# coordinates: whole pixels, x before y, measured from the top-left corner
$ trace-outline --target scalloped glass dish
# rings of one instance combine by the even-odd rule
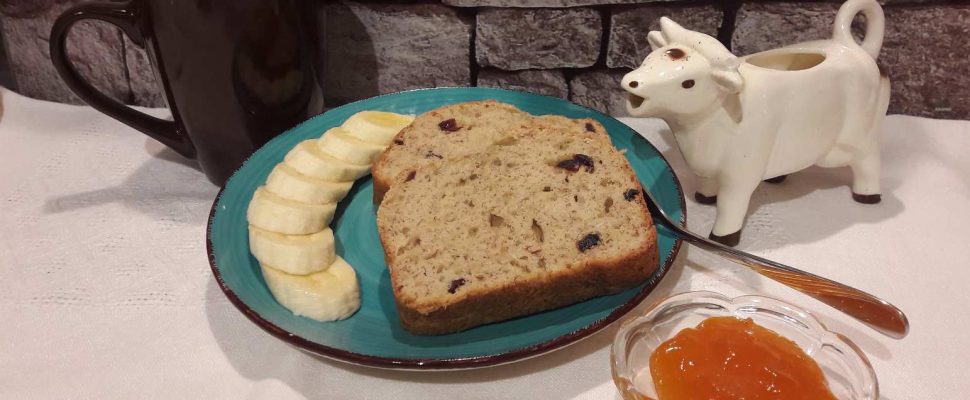
[[[820,366],[833,394],[840,400],[865,400],[878,398],[878,385],[875,374],[865,354],[853,343],[841,334],[830,331],[808,312],[798,307],[776,299],[754,295],[737,297],[732,299],[716,293],[699,291],[679,294],[667,298],[654,305],[643,315],[627,319],[619,329],[612,346],[611,359],[613,380],[624,400],[654,400],[657,396],[649,369],[650,354],[662,343],[684,329],[694,327],[709,317],[734,316],[740,318],[751,318],[756,323],[793,341]]]

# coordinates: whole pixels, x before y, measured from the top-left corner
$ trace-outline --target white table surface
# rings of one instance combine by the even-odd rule
[[[0,399],[295,399],[300,398],[391,399],[618,399],[610,378],[608,356],[615,325],[560,351],[506,366],[469,371],[424,373],[376,370],[313,357],[292,348],[254,326],[227,301],[211,276],[205,249],[205,222],[217,189],[186,161],[156,142],[90,108],[35,101],[2,89],[4,111],[0,130]],[[703,251],[685,245],[669,274],[645,303],[678,291],[711,290],[731,295],[764,293],[813,309],[824,323],[855,341],[871,357],[885,400],[926,399],[961,399],[970,397],[970,318],[966,312],[970,274],[970,122],[890,116],[883,129],[884,193],[881,205],[858,205],[850,199],[848,170],[813,168],[793,175],[782,185],[764,185],[755,193],[740,248],[861,288],[893,302],[907,313],[913,326],[909,337],[898,341],[884,337],[814,300]],[[624,119],[663,151],[678,173],[689,196],[696,188],[662,121]],[[688,200],[689,227],[706,235],[710,228],[714,209]]]

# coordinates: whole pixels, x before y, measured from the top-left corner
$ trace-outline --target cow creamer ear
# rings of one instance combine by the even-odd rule
[[[667,45],[668,43],[666,39],[660,31],[650,31],[647,36],[647,40],[652,50],[656,50],[663,47]]]
[[[737,93],[741,91],[744,83],[741,75],[736,69],[730,68],[721,68],[712,70],[711,75],[714,82],[730,93]]]
[[[663,36],[666,40],[666,42],[689,43],[689,40],[681,40],[685,38],[685,33],[690,32],[669,18],[667,17],[661,17],[660,21],[661,31]]]

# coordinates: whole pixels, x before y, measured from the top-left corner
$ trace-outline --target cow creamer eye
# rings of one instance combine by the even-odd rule
[[[685,57],[686,53],[682,50],[678,48],[672,48],[668,50],[667,49],[666,53],[671,59],[672,60],[678,60],[684,57]]]
[[[691,88],[695,85],[695,81],[691,79],[690,79],[682,82],[682,87],[686,89],[690,89]]]

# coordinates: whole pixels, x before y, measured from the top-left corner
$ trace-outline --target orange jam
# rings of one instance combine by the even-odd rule
[[[764,327],[757,325],[750,319],[740,319],[733,317],[715,317],[706,319],[695,328],[685,329],[660,345],[650,358],[650,371],[660,400],[697,400],[772,399],[779,400],[802,399],[820,400],[835,399],[819,366],[793,342]]]

